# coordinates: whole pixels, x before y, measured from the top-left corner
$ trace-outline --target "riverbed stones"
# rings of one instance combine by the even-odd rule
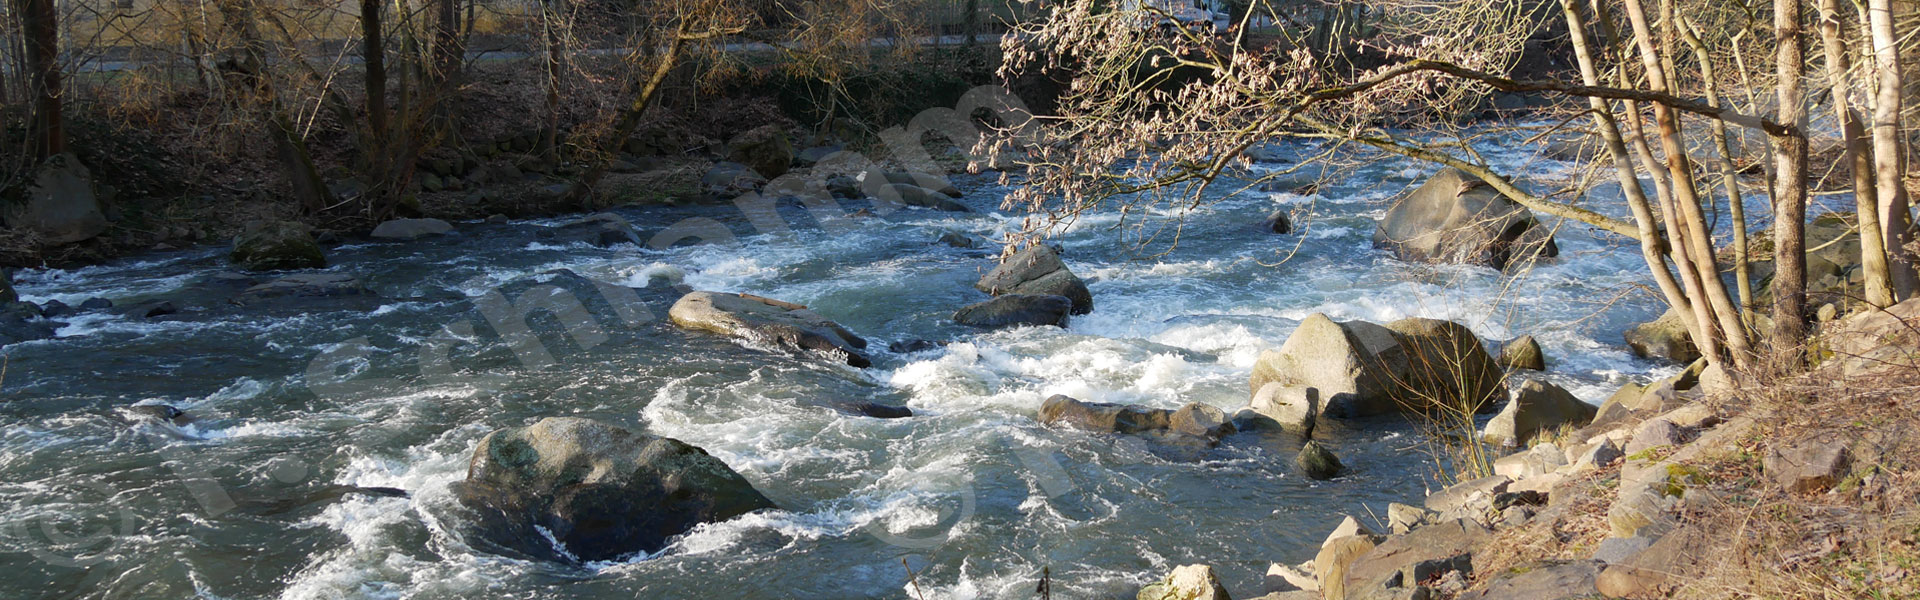
[[[584,418],[549,417],[527,426],[497,430],[482,439],[471,456],[468,477],[453,488],[460,503],[475,514],[474,532],[481,541],[536,558],[585,561],[608,560],[663,548],[670,539],[704,523],[717,522],[776,506],[743,477],[701,449],[670,438],[658,437],[620,426]]]
[[[736,162],[719,162],[712,167],[701,177],[701,188],[704,193],[716,199],[729,200],[758,190],[767,183],[767,178],[748,165]]]
[[[962,197],[963,193],[946,178],[929,173],[905,171],[888,171],[880,174],[888,184],[903,184],[921,187],[952,198]]]
[[[1488,412],[1507,394],[1501,370],[1468,328],[1453,322],[1416,318],[1404,319],[1385,326],[1360,321],[1338,322],[1318,313],[1305,318],[1280,349],[1263,352],[1254,366],[1249,391],[1255,393],[1269,382],[1308,388],[1317,393],[1320,415],[1347,418],[1438,410],[1463,401],[1472,412]]]
[[[1009,257],[990,271],[975,284],[976,288],[993,295],[1016,294],[1028,294],[1065,296],[1072,301],[1071,315],[1089,314],[1094,309],[1091,293],[1084,282],[1067,268],[1055,248],[1042,244],[1025,249]]]
[[[1356,559],[1349,568],[1345,581],[1349,590],[1363,591],[1371,587],[1396,587],[1411,588],[1414,583],[1427,580],[1448,571],[1458,571],[1471,576],[1472,547],[1492,535],[1486,528],[1471,520],[1455,519],[1418,528],[1406,534],[1389,538]],[[1395,577],[1399,578],[1399,585],[1391,585]]]
[[[641,236],[626,218],[614,213],[602,212],[590,215],[569,223],[540,231],[538,236],[562,243],[582,243],[600,247],[610,247],[622,244],[642,245]]]
[[[854,367],[864,368],[872,365],[863,352],[867,342],[847,329],[802,305],[750,295],[718,292],[696,291],[681,297],[669,310],[669,317],[675,324],[685,328],[741,338],[756,343],[796,352],[825,354]]]
[[[246,288],[230,300],[233,305],[252,306],[270,303],[307,302],[348,297],[372,296],[373,292],[357,279],[350,275],[339,273],[303,273],[280,278]]]
[[[1699,359],[1701,355],[1691,339],[1683,318],[1678,312],[1671,309],[1653,321],[1632,326],[1624,334],[1624,339],[1634,354],[1641,357],[1666,359],[1679,363],[1689,363]]]
[[[1504,408],[1491,419],[1483,429],[1482,438],[1490,443],[1509,445],[1528,445],[1537,436],[1563,428],[1580,428],[1591,422],[1597,413],[1597,408],[1580,400],[1565,390],[1549,382],[1535,379],[1525,381]]]
[[[787,173],[794,159],[794,152],[790,138],[785,130],[776,125],[765,125],[740,134],[729,141],[726,160],[744,165],[764,178],[777,178]]]
[[[1530,335],[1524,335],[1505,344],[1498,358],[1498,362],[1501,366],[1509,368],[1542,371],[1546,369],[1544,354],[1538,342]]]
[[[1136,595],[1137,600],[1230,600],[1230,596],[1218,579],[1211,566],[1196,564],[1177,567],[1163,579],[1143,587]]]
[[[52,155],[38,166],[20,201],[7,203],[3,212],[8,227],[33,230],[45,243],[52,245],[73,243],[93,238],[106,231],[109,225],[100,206],[89,171],[73,153]]]
[[[901,205],[919,207],[948,212],[971,212],[969,207],[937,191],[911,184],[894,183],[877,188],[875,197],[883,201],[893,202]]]
[[[1459,600],[1567,600],[1591,598],[1597,594],[1596,580],[1605,564],[1594,560],[1575,560],[1536,564],[1504,574],[1487,583],[1484,589],[1460,596]]]
[[[1055,395],[1045,399],[1036,418],[1042,423],[1104,433],[1165,435],[1176,438],[1183,437],[1211,442],[1236,431],[1218,408],[1196,403],[1172,410],[1128,405],[1082,401],[1065,395]]]
[[[1390,532],[1396,535],[1404,534],[1433,521],[1439,515],[1422,507],[1399,503],[1389,503],[1387,511]]]
[[[246,231],[235,238],[230,258],[234,263],[247,270],[258,271],[322,268],[326,267],[326,259],[323,251],[315,240],[311,229],[303,224],[291,221],[273,221],[252,224]]]
[[[1410,261],[1481,264],[1499,269],[1541,258],[1550,258],[1559,255],[1551,231],[1541,225],[1525,207],[1505,197],[1481,180],[1458,170],[1443,169],[1394,205],[1378,224],[1373,240],[1375,247],[1388,249],[1401,259]]]
[[[429,218],[411,218],[407,219],[395,219],[384,222],[375,227],[370,234],[371,238],[389,240],[411,240],[434,235],[442,235],[452,231],[454,226],[444,220]]]
[[[1009,294],[966,306],[955,312],[952,318],[955,322],[968,326],[989,329],[1023,326],[1045,326],[1066,327],[1072,307],[1072,301],[1066,297],[1057,295]]]

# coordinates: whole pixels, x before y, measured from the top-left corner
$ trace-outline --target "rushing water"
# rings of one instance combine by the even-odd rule
[[[1331,482],[1311,482],[1291,471],[1299,440],[1280,434],[1241,433],[1200,454],[1173,452],[1136,439],[1042,427],[1032,417],[1047,395],[1168,407],[1199,400],[1231,411],[1245,405],[1251,364],[1311,313],[1378,322],[1419,315],[1463,321],[1491,342],[1532,333],[1547,349],[1550,379],[1595,403],[1621,383],[1671,371],[1627,354],[1620,332],[1657,312],[1635,249],[1568,223],[1558,231],[1563,257],[1512,277],[1475,267],[1407,265],[1369,247],[1372,224],[1394,195],[1433,172],[1429,166],[1389,161],[1342,173],[1312,196],[1251,192],[1188,212],[1183,241],[1168,255],[1141,259],[1115,238],[1112,215],[1084,219],[1058,237],[1071,268],[1090,281],[1098,310],[1060,328],[971,332],[947,320],[953,309],[985,297],[969,286],[990,263],[983,253],[932,243],[946,230],[994,239],[1020,222],[995,207],[1006,191],[986,179],[962,179],[974,215],[911,210],[824,232],[799,209],[784,210],[791,232],[758,233],[731,207],[619,210],[646,233],[689,216],[717,219],[741,236],[740,242],[655,249],[555,244],[535,232],[560,221],[461,225],[454,236],[403,243],[354,243],[331,250],[332,270],[361,277],[383,300],[317,312],[193,311],[151,320],[91,313],[69,318],[58,339],[10,345],[0,415],[0,596],[12,598],[787,598],[1028,598],[1046,567],[1055,598],[1130,596],[1139,585],[1189,561],[1215,564],[1235,593],[1252,595],[1268,562],[1307,560],[1341,514],[1382,515],[1387,502],[1417,499],[1431,475],[1418,435],[1403,423],[1370,423],[1326,433],[1352,473]],[[698,528],[653,557],[577,568],[480,554],[450,533],[448,485],[464,476],[468,453],[487,431],[557,415],[593,416],[697,444],[734,467],[783,508]],[[875,367],[864,371],[765,352],[665,325],[665,281],[677,272],[694,289],[746,292],[807,304],[876,342]],[[552,362],[528,361],[503,346],[469,299],[563,268],[596,280],[638,287],[657,319],[631,328],[607,311],[594,311],[604,341],[568,339],[553,321],[534,318]],[[154,255],[100,267],[20,272],[18,289],[30,301],[174,297],[224,266],[223,248]],[[318,355],[364,349],[356,385],[308,386]],[[1550,182],[1571,176],[1574,166],[1489,146],[1504,171]],[[199,419],[185,428],[128,424],[114,408],[135,403],[170,403]],[[1281,207],[1311,210],[1304,232],[1276,236],[1253,226]],[[831,408],[860,400],[911,406],[915,417],[887,421]],[[952,340],[946,348],[899,356],[884,349],[889,340]],[[343,485],[405,488],[410,498],[326,493]],[[445,359],[421,352],[456,341]]]

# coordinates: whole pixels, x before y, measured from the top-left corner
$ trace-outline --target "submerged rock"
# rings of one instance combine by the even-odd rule
[[[1538,342],[1530,335],[1524,335],[1509,342],[1503,346],[1498,362],[1501,366],[1509,368],[1542,371],[1546,369],[1544,354]]]
[[[1302,473],[1311,479],[1320,480],[1327,480],[1336,477],[1346,468],[1333,453],[1317,442],[1309,441],[1303,447],[1296,457],[1295,463]]]
[[[852,366],[862,368],[871,366],[871,362],[862,352],[868,343],[847,329],[801,305],[744,294],[697,291],[682,296],[669,310],[669,318],[680,327],[732,336],[792,351],[825,353]]]
[[[376,239],[401,240],[410,240],[428,236],[445,234],[453,230],[452,225],[444,220],[429,218],[416,218],[412,219],[395,219],[381,223],[373,229],[370,236]]]
[[[968,326],[993,329],[1020,326],[1047,326],[1066,327],[1072,307],[1072,301],[1065,296],[1051,295],[1010,294],[962,307],[952,317],[955,322]]]
[[[1278,210],[1271,213],[1267,218],[1263,220],[1259,227],[1263,231],[1278,234],[1287,234],[1292,232],[1293,228],[1291,220],[1290,212],[1286,210]]]
[[[695,446],[588,419],[554,416],[528,426],[497,430],[483,438],[472,455],[467,478],[453,488],[461,505],[473,513],[471,534],[478,540],[504,550],[542,559],[591,561],[608,560],[661,549],[671,538],[701,525],[776,506],[729,466]]]
[[[993,295],[1018,294],[1053,295],[1064,296],[1072,301],[1072,315],[1089,314],[1094,309],[1091,293],[1084,282],[1067,268],[1054,247],[1038,245],[1016,253],[997,266],[975,284],[976,288]]]
[[[326,267],[326,259],[323,251],[313,237],[311,229],[300,223],[289,221],[280,221],[253,225],[245,232],[235,238],[230,260],[245,269],[257,271],[321,268]]]
[[[270,303],[284,304],[291,302],[311,303],[316,301],[333,300],[345,298],[371,298],[374,294],[357,279],[349,275],[338,273],[308,273],[289,276],[249,287],[231,299],[231,303],[243,306],[252,306]]]
[[[124,417],[132,422],[148,421],[165,423],[177,426],[183,426],[191,423],[192,419],[188,414],[172,406],[166,405],[154,404],[152,405],[134,405],[118,407],[117,411]]]
[[[1479,179],[1449,167],[1440,171],[1406,197],[1396,202],[1379,224],[1373,238],[1375,247],[1390,249],[1403,260],[1479,264],[1501,269],[1538,258],[1550,258],[1559,255],[1551,231],[1540,225],[1526,207],[1503,196]]]
[[[603,212],[591,215],[577,221],[538,232],[540,237],[552,239],[562,243],[584,243],[600,247],[609,247],[621,244],[641,245],[642,241],[638,232],[625,218],[613,213]]]
[[[1262,352],[1250,378],[1250,393],[1256,393],[1269,382],[1301,387],[1317,392],[1320,415],[1347,418],[1466,407],[1475,412],[1488,412],[1507,394],[1501,370],[1470,330],[1454,322],[1415,318],[1405,319],[1383,326],[1360,321],[1336,322],[1319,313],[1305,318],[1279,350]]]

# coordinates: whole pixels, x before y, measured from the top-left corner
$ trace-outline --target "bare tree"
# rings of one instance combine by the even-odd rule
[[[1775,170],[1774,198],[1774,276],[1771,288],[1774,295],[1772,343],[1775,357],[1783,364],[1798,363],[1802,353],[1805,329],[1806,285],[1804,224],[1807,207],[1807,138],[1802,135],[1772,135]],[[1776,50],[1776,120],[1802,129],[1807,118],[1802,82],[1804,54],[1801,42],[1803,9],[1800,0],[1774,0],[1774,26]]]
[[[1874,61],[1874,80],[1877,86],[1873,124],[1873,144],[1880,222],[1883,227],[1896,299],[1911,298],[1920,285],[1920,278],[1916,277],[1914,261],[1907,247],[1912,238],[1910,204],[1904,181],[1906,162],[1900,129],[1905,90],[1891,0],[1867,0],[1867,11],[1870,24]]]
[[[63,79],[59,61],[58,18],[54,0],[14,0],[13,12],[19,20],[19,26],[24,38],[24,61],[26,86],[32,100],[32,112],[29,121],[29,138],[32,154],[41,158],[67,151],[62,110]]]
[[[1861,245],[1864,296],[1868,303],[1881,308],[1893,303],[1887,252],[1878,216],[1875,168],[1865,129],[1854,106],[1851,79],[1853,72],[1849,48],[1842,32],[1837,0],[1819,0],[1820,26],[1831,100],[1842,131],[1844,148],[1851,171]]]

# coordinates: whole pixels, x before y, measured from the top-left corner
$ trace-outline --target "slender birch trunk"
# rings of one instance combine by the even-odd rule
[[[1906,171],[1906,159],[1902,146],[1901,119],[1904,106],[1904,85],[1891,0],[1867,0],[1874,58],[1874,79],[1878,85],[1872,129],[1878,206],[1888,254],[1894,301],[1911,298],[1920,286],[1920,277],[1916,276],[1913,257],[1906,247],[1912,239],[1910,205],[1903,179]]]
[[[1852,73],[1850,51],[1841,31],[1837,0],[1819,0],[1817,8],[1820,15],[1819,30],[1822,38],[1829,88],[1837,118],[1842,130],[1844,147],[1851,171],[1860,239],[1865,301],[1875,306],[1884,307],[1893,303],[1888,258],[1878,217],[1877,196],[1873,160],[1859,115],[1853,109],[1850,77]]]

